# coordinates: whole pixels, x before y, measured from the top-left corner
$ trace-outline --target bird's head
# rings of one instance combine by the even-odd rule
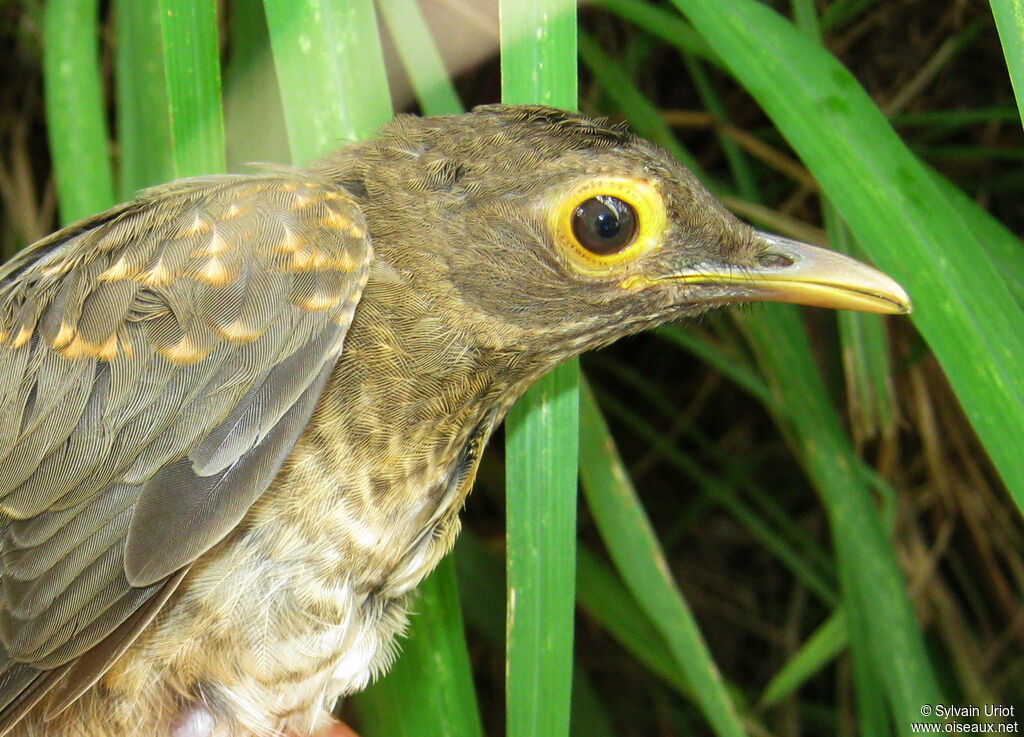
[[[356,146],[324,165],[361,200],[380,264],[418,281],[417,288],[445,303],[455,300],[460,315],[477,317],[531,349],[575,353],[673,317],[696,314],[720,303],[769,300],[888,313],[908,313],[910,300],[897,283],[876,270],[840,254],[757,231],[734,217],[664,150],[618,126],[550,107],[482,106],[469,115],[442,117],[399,117],[384,127],[377,138]]]

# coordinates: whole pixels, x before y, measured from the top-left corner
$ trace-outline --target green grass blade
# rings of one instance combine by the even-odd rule
[[[577,104],[576,4],[571,0],[501,0],[499,5],[500,29],[502,102],[513,104],[542,104],[574,110]]]
[[[614,572],[593,553],[581,545],[578,549],[577,568],[577,580],[578,598],[581,609],[639,661],[662,678],[678,691],[692,698],[686,679],[679,666],[668,649],[664,638]]]
[[[374,9],[370,0],[343,2],[336,0],[264,0],[279,84],[284,104],[286,124],[294,163],[303,164],[343,144],[369,135],[390,118],[392,113]]]
[[[463,111],[463,106],[445,69],[443,60],[417,2],[413,0],[378,0],[378,5],[417,98],[425,115],[457,114]]]
[[[224,172],[225,167],[224,127],[222,114],[216,0],[159,0],[161,30],[173,152],[174,175],[181,177]]]
[[[544,376],[511,410],[506,421],[506,438],[508,581],[506,666],[507,733],[509,737],[558,736],[569,733],[574,607],[578,424],[578,362],[573,360]],[[538,103],[573,109],[577,99],[576,9],[574,0],[500,0],[500,26],[502,98],[505,103]]]
[[[669,650],[685,677],[690,691],[715,733],[723,736],[738,737],[745,733],[735,706],[708,651],[691,612],[682,597],[665,565],[665,557],[619,458],[591,393],[584,386],[581,396],[580,470],[587,503],[610,555],[630,591],[665,640]]]
[[[569,724],[575,591],[575,556],[577,473],[575,461],[578,435],[578,369],[575,362],[551,372],[513,406],[506,424],[508,588],[507,615],[507,729],[510,737],[536,735],[566,735]]]
[[[119,153],[119,195],[123,200],[145,187],[163,183],[173,178],[173,166],[171,158],[171,142],[160,25],[159,5],[157,0],[118,0],[116,4],[116,35],[118,52],[115,58],[115,84]]]
[[[97,21],[98,0],[51,0],[45,4],[43,19],[43,62],[45,105],[47,113],[47,126],[61,221],[68,223],[109,207],[115,202],[99,67]]]
[[[946,197],[927,169],[905,148],[855,79],[825,50],[767,7],[752,0],[713,4],[695,0],[673,0],[726,62],[732,74],[756,98],[814,174],[869,256],[905,286],[915,301],[914,321],[939,359],[970,420],[1020,508],[1024,508],[1024,454],[1020,453],[1016,429],[1024,426],[1024,376],[1018,367],[1024,352],[1024,312],[1012,296],[998,268],[988,258],[969,221],[983,217],[976,205]]]
[[[783,413],[776,418],[822,497],[829,516],[841,587],[850,615],[855,665],[869,663],[875,691],[887,694],[897,725],[921,719],[920,704],[937,703],[940,693],[926,653],[905,586],[863,475],[856,472],[858,460],[847,440],[818,373],[811,348],[797,308],[773,304],[743,318],[751,340]]]
[[[803,684],[836,658],[849,645],[849,639],[845,611],[841,606],[833,611],[826,621],[819,626],[782,668],[778,671],[765,688],[759,701],[759,707],[766,708],[777,704],[792,694]]]
[[[868,440],[878,437],[890,437],[896,430],[897,411],[892,381],[885,323],[882,316],[841,310],[837,315],[847,393],[851,430],[858,447]],[[831,248],[856,257],[861,257],[845,225],[832,205],[826,201],[822,205]]]

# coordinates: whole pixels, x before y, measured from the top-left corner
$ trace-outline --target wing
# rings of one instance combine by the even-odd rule
[[[225,177],[186,181],[144,193],[139,199],[60,232],[26,250],[0,271],[0,640],[0,709],[17,711],[38,700],[44,671],[76,669],[80,678],[97,678],[155,614],[181,576],[180,571],[225,536],[270,482],[307,423],[338,355],[365,281],[372,252],[361,213],[343,189],[290,172],[260,177]],[[82,673],[91,650],[97,665]]]

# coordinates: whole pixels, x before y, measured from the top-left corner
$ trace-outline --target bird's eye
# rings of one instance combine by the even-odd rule
[[[581,246],[592,254],[603,256],[618,253],[631,244],[637,235],[638,227],[637,213],[631,205],[616,197],[608,195],[599,195],[588,199],[578,205],[572,217],[572,233]]]
[[[576,271],[589,277],[617,277],[627,275],[639,267],[643,256],[661,247],[667,226],[667,213],[664,198],[655,182],[639,176],[600,173],[579,180],[568,188],[555,191],[548,212],[553,242],[564,262]]]

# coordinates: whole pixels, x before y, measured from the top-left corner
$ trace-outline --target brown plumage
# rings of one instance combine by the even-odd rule
[[[405,619],[405,598],[450,548],[483,445],[512,402],[538,376],[565,358],[660,322],[730,301],[775,299],[894,313],[908,310],[906,296],[890,279],[849,259],[756,232],[733,218],[663,151],[615,126],[553,109],[491,106],[461,117],[395,119],[374,139],[347,147],[309,169],[190,180],[150,190],[131,202],[65,229],[20,254],[0,271],[0,519],[3,525],[0,587],[0,728],[25,736],[312,734],[327,724],[327,710],[337,696],[360,689],[389,663]]]

